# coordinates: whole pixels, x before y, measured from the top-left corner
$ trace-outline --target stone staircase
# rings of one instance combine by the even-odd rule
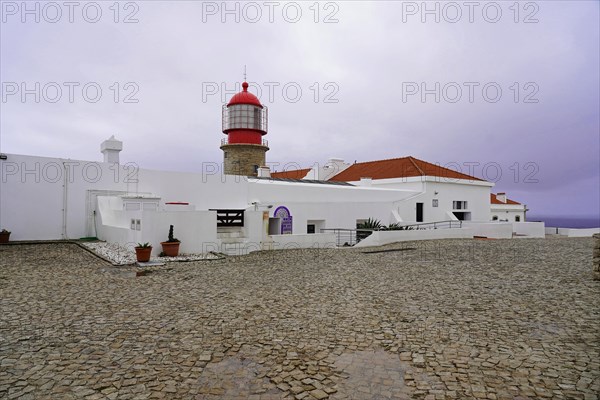
[[[247,254],[248,241],[246,237],[243,236],[243,232],[241,230],[229,230],[217,233],[217,237],[221,240],[221,245],[220,252],[229,256],[240,255]]]

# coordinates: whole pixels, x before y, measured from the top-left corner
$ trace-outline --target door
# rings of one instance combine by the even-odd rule
[[[416,203],[416,222],[423,222],[423,204],[425,203]]]
[[[281,224],[281,219],[279,218],[269,218],[268,229],[268,234],[271,235],[278,235],[280,234]]]

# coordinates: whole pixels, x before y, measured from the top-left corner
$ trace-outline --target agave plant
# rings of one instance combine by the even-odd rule
[[[371,235],[371,231],[378,230],[382,230],[382,225],[380,221],[375,219],[370,218],[365,221],[357,224],[357,230],[356,235],[357,243]]]
[[[359,229],[380,230],[382,227],[381,221],[374,219],[370,218],[365,221],[357,224],[357,229]]]
[[[391,231],[400,230],[404,230],[404,226],[398,223],[391,223],[384,229],[387,230]]]

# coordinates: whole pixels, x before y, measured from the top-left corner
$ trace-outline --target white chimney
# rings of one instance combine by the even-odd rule
[[[118,140],[113,135],[108,139],[101,143],[101,151],[104,156],[104,162],[113,163],[119,163],[119,153],[123,147],[123,142]]]
[[[503,203],[506,203],[507,201],[506,194],[502,192],[503,193],[498,193],[496,196],[497,200]]]
[[[325,181],[338,174],[344,170],[349,167],[349,164],[345,163],[343,159],[339,158],[332,157],[327,161],[323,167],[319,169],[318,175],[317,179]]]
[[[262,166],[258,168],[258,177],[264,177],[269,178],[271,177],[270,168],[267,166]]]

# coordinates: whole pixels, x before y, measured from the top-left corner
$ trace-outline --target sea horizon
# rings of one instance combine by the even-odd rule
[[[526,221],[530,222],[543,221],[547,227],[570,228],[600,228],[600,216],[555,216],[533,215],[527,215]]]

